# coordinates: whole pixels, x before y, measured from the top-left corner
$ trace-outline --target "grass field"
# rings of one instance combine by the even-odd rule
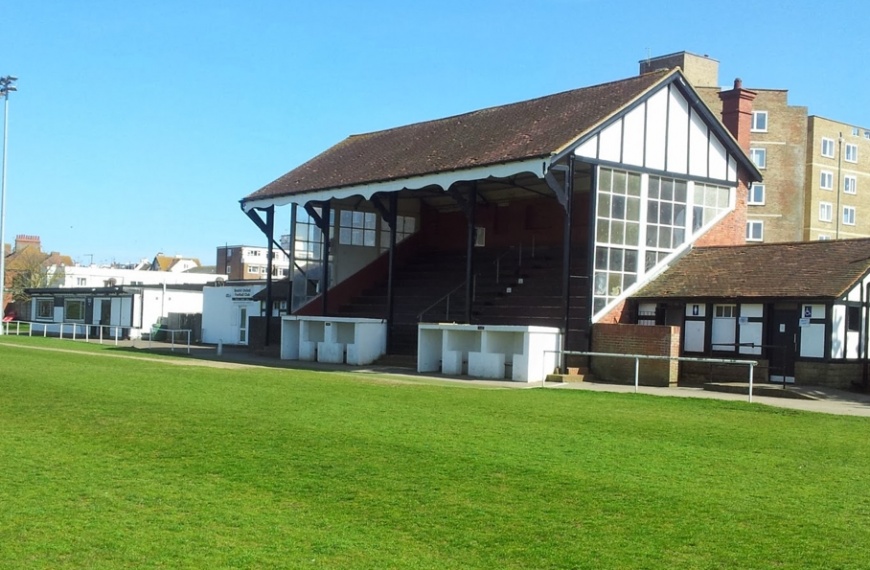
[[[508,390],[409,383],[371,376],[266,369],[222,370],[102,356],[118,352],[109,347],[75,353],[32,350],[25,346],[72,348],[76,343],[46,339],[3,339],[0,345],[0,568],[458,568],[870,568],[870,496],[868,492],[870,420],[789,411],[745,403],[556,390]]]

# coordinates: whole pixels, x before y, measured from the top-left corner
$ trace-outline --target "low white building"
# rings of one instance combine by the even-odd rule
[[[192,340],[197,340],[198,332],[191,323],[197,322],[203,307],[203,286],[193,284],[159,285],[91,287],[67,287],[31,289],[27,291],[31,298],[31,328],[33,334],[66,335],[112,338],[138,339],[159,327],[174,329],[192,329]]]
[[[212,274],[166,271],[155,271],[93,266],[72,266],[63,268],[63,277],[57,285],[62,288],[81,287],[139,286],[150,285],[176,285],[185,284],[204,285],[220,280],[226,280],[226,274]]]

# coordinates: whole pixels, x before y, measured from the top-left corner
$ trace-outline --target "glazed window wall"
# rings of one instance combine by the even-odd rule
[[[685,244],[690,236],[704,230],[723,212],[732,209],[731,188],[677,179],[599,167],[597,183],[596,235],[593,283],[593,313],[597,314],[613,301],[621,297],[623,292],[658,265],[671,253]]]

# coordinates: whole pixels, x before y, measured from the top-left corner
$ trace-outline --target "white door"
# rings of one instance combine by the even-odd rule
[[[248,341],[247,336],[247,307],[241,306],[239,309],[239,322],[238,326],[239,334],[239,344],[247,344]]]

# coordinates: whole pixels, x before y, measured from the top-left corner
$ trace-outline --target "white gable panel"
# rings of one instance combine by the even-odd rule
[[[687,174],[688,134],[689,110],[688,103],[677,89],[669,89],[669,96],[667,136],[667,171],[682,174]]]
[[[578,156],[595,159],[597,158],[598,141],[598,137],[596,136],[583,143],[576,149],[575,154]]]
[[[733,156],[729,154],[728,157],[728,165],[727,180],[733,182],[737,182],[737,169],[736,160]]]
[[[689,174],[696,176],[708,177],[708,131],[705,124],[697,112],[693,110],[690,116],[689,141]]]
[[[716,136],[710,136],[709,159],[709,177],[715,179],[726,180],[727,175],[728,157],[724,146]]]
[[[623,164],[642,167],[644,156],[644,127],[645,107],[641,105],[629,112],[624,119],[623,150]]]
[[[660,89],[647,100],[646,127],[646,144],[645,153],[646,167],[658,170],[665,170],[665,147],[667,127],[667,89]]]
[[[621,161],[622,124],[622,120],[618,120],[602,131],[600,135],[599,159],[608,161],[617,162]]]

